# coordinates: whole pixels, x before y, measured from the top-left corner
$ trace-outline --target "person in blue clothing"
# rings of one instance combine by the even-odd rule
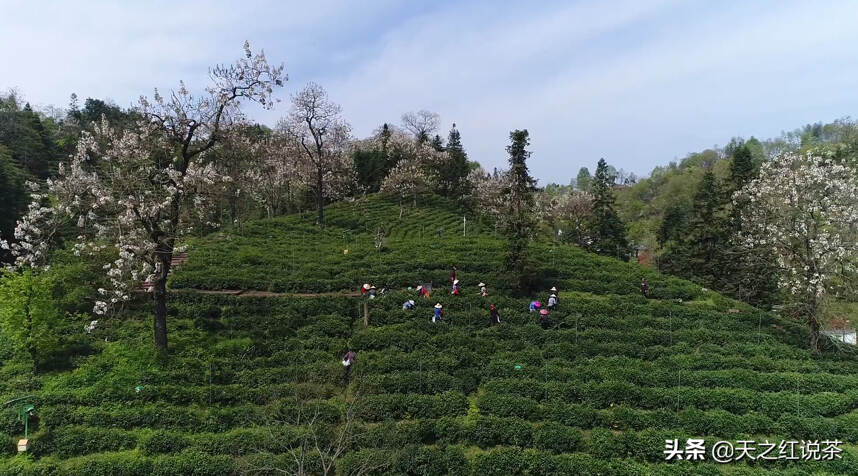
[[[444,307],[439,303],[437,303],[434,307],[434,313],[432,319],[432,323],[442,322],[441,321],[444,314],[444,313],[442,309]]]
[[[414,300],[409,300],[404,303],[403,304],[402,308],[405,310],[414,310],[416,306],[416,305]]]
[[[529,310],[530,312],[534,312],[538,311],[541,307],[541,303],[538,301],[534,300],[533,302],[532,300],[529,306]]]

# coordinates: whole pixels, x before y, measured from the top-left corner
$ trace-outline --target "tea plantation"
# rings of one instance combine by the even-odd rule
[[[502,270],[503,242],[489,226],[468,215],[463,236],[463,216],[451,202],[426,198],[414,209],[373,197],[327,208],[328,226],[321,230],[300,215],[255,222],[191,241],[188,261],[171,277],[170,357],[156,360],[151,349],[151,318],[143,307],[122,318],[107,319],[91,335],[94,352],[76,357],[72,370],[34,377],[18,365],[7,363],[0,371],[3,401],[27,393],[35,396],[36,414],[31,420],[31,452],[15,456],[14,444],[23,432],[12,411],[3,411],[4,444],[0,475],[179,475],[296,474],[299,468],[308,474],[513,475],[858,474],[858,357],[841,351],[814,358],[805,349],[806,335],[801,325],[736,302],[682,280],[550,242],[535,243],[531,254],[539,271],[537,299],[545,301],[552,284],[560,289],[560,308],[550,315],[552,328],[543,330],[528,309],[529,298],[510,298]],[[665,461],[665,440],[705,437],[708,447],[717,440],[841,440],[842,458],[829,461],[764,460],[716,464],[707,453],[704,461]],[[373,300],[351,296],[364,281],[394,289]],[[341,359],[349,346],[357,355],[350,383],[345,384]],[[252,290],[273,292],[271,297],[202,293],[197,290]],[[448,277],[451,265],[457,266],[463,295],[450,297]],[[430,301],[405,288],[429,281],[436,285]],[[429,323],[434,303],[444,304],[445,322]],[[490,326],[488,307],[492,302],[500,308],[501,325]],[[650,300],[637,291],[642,275],[651,283]],[[386,244],[376,251],[375,235],[382,228]],[[480,297],[476,283],[486,282],[490,297]],[[407,298],[418,302],[414,312],[401,309]],[[364,303],[369,311],[369,327],[364,326]],[[338,439],[347,426],[350,437]]]

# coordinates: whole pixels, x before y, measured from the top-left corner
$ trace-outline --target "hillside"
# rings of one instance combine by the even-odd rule
[[[132,309],[127,317],[106,320],[92,333],[93,354],[77,356],[73,369],[32,379],[18,364],[4,364],[0,388],[4,401],[27,392],[36,396],[36,417],[31,422],[32,451],[26,456],[12,456],[21,429],[10,409],[2,414],[6,438],[0,474],[130,475],[278,473],[271,468],[291,469],[300,460],[311,475],[323,472],[310,435],[327,442],[346,424],[351,432],[336,463],[336,474],[457,474],[492,475],[527,474],[858,474],[858,357],[836,352],[814,360],[804,348],[807,334],[799,325],[704,290],[695,284],[566,246],[536,243],[532,252],[544,288],[560,288],[560,308],[551,315],[553,328],[544,331],[527,309],[528,299],[508,297],[502,271],[503,241],[470,215],[462,235],[463,216],[451,202],[427,198],[414,210],[374,197],[327,208],[328,226],[319,230],[310,215],[261,220],[191,241],[188,260],[171,278],[170,358],[157,362],[151,346],[151,318],[144,309]],[[665,440],[694,437],[716,440],[845,440],[843,459],[831,461],[699,462],[664,463]],[[371,301],[350,296],[365,281],[395,290]],[[349,346],[358,353],[351,383],[345,387],[340,359]],[[432,300],[419,299],[405,287],[431,281],[438,286]],[[286,293],[278,296],[238,296],[194,291],[234,289]],[[450,266],[457,265],[464,295],[451,297],[447,285]],[[431,325],[431,306],[443,302],[448,321]],[[502,325],[489,326],[488,304],[499,305]],[[385,249],[376,252],[373,238],[381,226],[387,235]],[[641,275],[651,283],[651,300],[637,292]],[[486,281],[491,297],[479,297],[476,283]],[[416,311],[401,310],[403,300],[416,299]],[[363,302],[368,302],[370,327],[363,327]]]

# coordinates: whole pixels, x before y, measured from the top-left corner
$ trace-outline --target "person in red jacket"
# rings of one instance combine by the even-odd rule
[[[460,294],[459,285],[458,287],[459,280],[455,279],[453,282],[451,291],[451,295],[458,295]]]
[[[450,279],[451,283],[455,281],[457,278],[457,270],[455,266],[453,266],[450,273]]]

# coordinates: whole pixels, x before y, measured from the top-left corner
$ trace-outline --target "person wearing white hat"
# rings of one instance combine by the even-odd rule
[[[414,300],[408,300],[403,304],[402,308],[405,310],[413,310],[415,309],[416,305]]]
[[[365,295],[370,289],[371,288],[370,284],[366,283],[362,285],[361,290],[361,295]]]
[[[557,304],[557,297],[555,293],[552,293],[549,298],[548,301],[547,308],[552,311],[556,310]]]
[[[434,313],[432,319],[432,323],[436,323],[441,321],[443,314],[442,308],[443,306],[439,303],[437,303],[434,307]]]
[[[374,299],[377,295],[378,293],[376,287],[377,286],[372,285],[369,290],[368,293],[370,299]]]
[[[482,297],[487,297],[488,295],[487,288],[485,284],[486,283],[480,282],[478,285]]]
[[[458,285],[459,281],[458,279],[454,279],[452,285],[451,295],[458,295],[460,294],[459,287]]]

